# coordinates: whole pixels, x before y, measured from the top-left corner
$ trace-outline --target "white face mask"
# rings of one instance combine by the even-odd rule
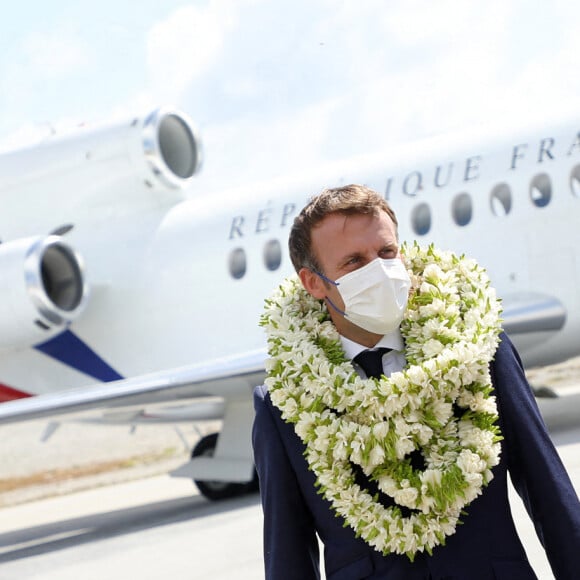
[[[323,276],[322,278],[336,285],[345,305],[345,312],[340,310],[327,298],[331,305],[348,320],[367,331],[384,335],[396,329],[401,323],[407,303],[409,291],[411,284],[406,268],[400,258],[390,259],[377,258],[361,268],[342,276],[334,282]]]

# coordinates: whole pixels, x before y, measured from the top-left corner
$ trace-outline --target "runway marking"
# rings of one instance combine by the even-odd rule
[[[51,543],[81,535],[89,531],[89,527],[85,529],[78,529],[54,534],[47,536],[43,536],[39,538],[6,546],[0,546],[0,556],[21,550]]]

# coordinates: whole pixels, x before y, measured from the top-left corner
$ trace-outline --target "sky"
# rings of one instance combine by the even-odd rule
[[[568,115],[580,115],[580,36],[577,32],[580,3],[558,0],[550,2],[534,0],[437,0],[217,0],[195,1],[162,0],[23,1],[12,3],[0,22],[0,146],[4,149],[33,141],[57,128],[131,117],[159,106],[174,106],[185,111],[194,121],[204,142],[203,180],[225,186],[287,174],[295,175],[326,162],[439,134],[521,122],[538,122]]]

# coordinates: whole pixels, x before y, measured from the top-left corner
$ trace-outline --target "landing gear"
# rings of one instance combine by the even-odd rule
[[[213,501],[231,498],[258,491],[258,479],[257,474],[254,469],[253,479],[247,483],[234,483],[221,481],[207,480],[194,480],[194,482],[203,496]],[[193,449],[191,456],[193,458],[202,456],[209,457],[213,456],[217,444],[219,433],[213,433],[202,438]]]
[[[536,398],[558,398],[558,394],[549,386],[537,386],[531,385],[533,393]]]

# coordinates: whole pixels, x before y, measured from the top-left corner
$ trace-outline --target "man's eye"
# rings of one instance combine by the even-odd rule
[[[387,259],[394,258],[397,256],[397,250],[395,249],[385,249],[381,251],[381,256],[383,259]]]

